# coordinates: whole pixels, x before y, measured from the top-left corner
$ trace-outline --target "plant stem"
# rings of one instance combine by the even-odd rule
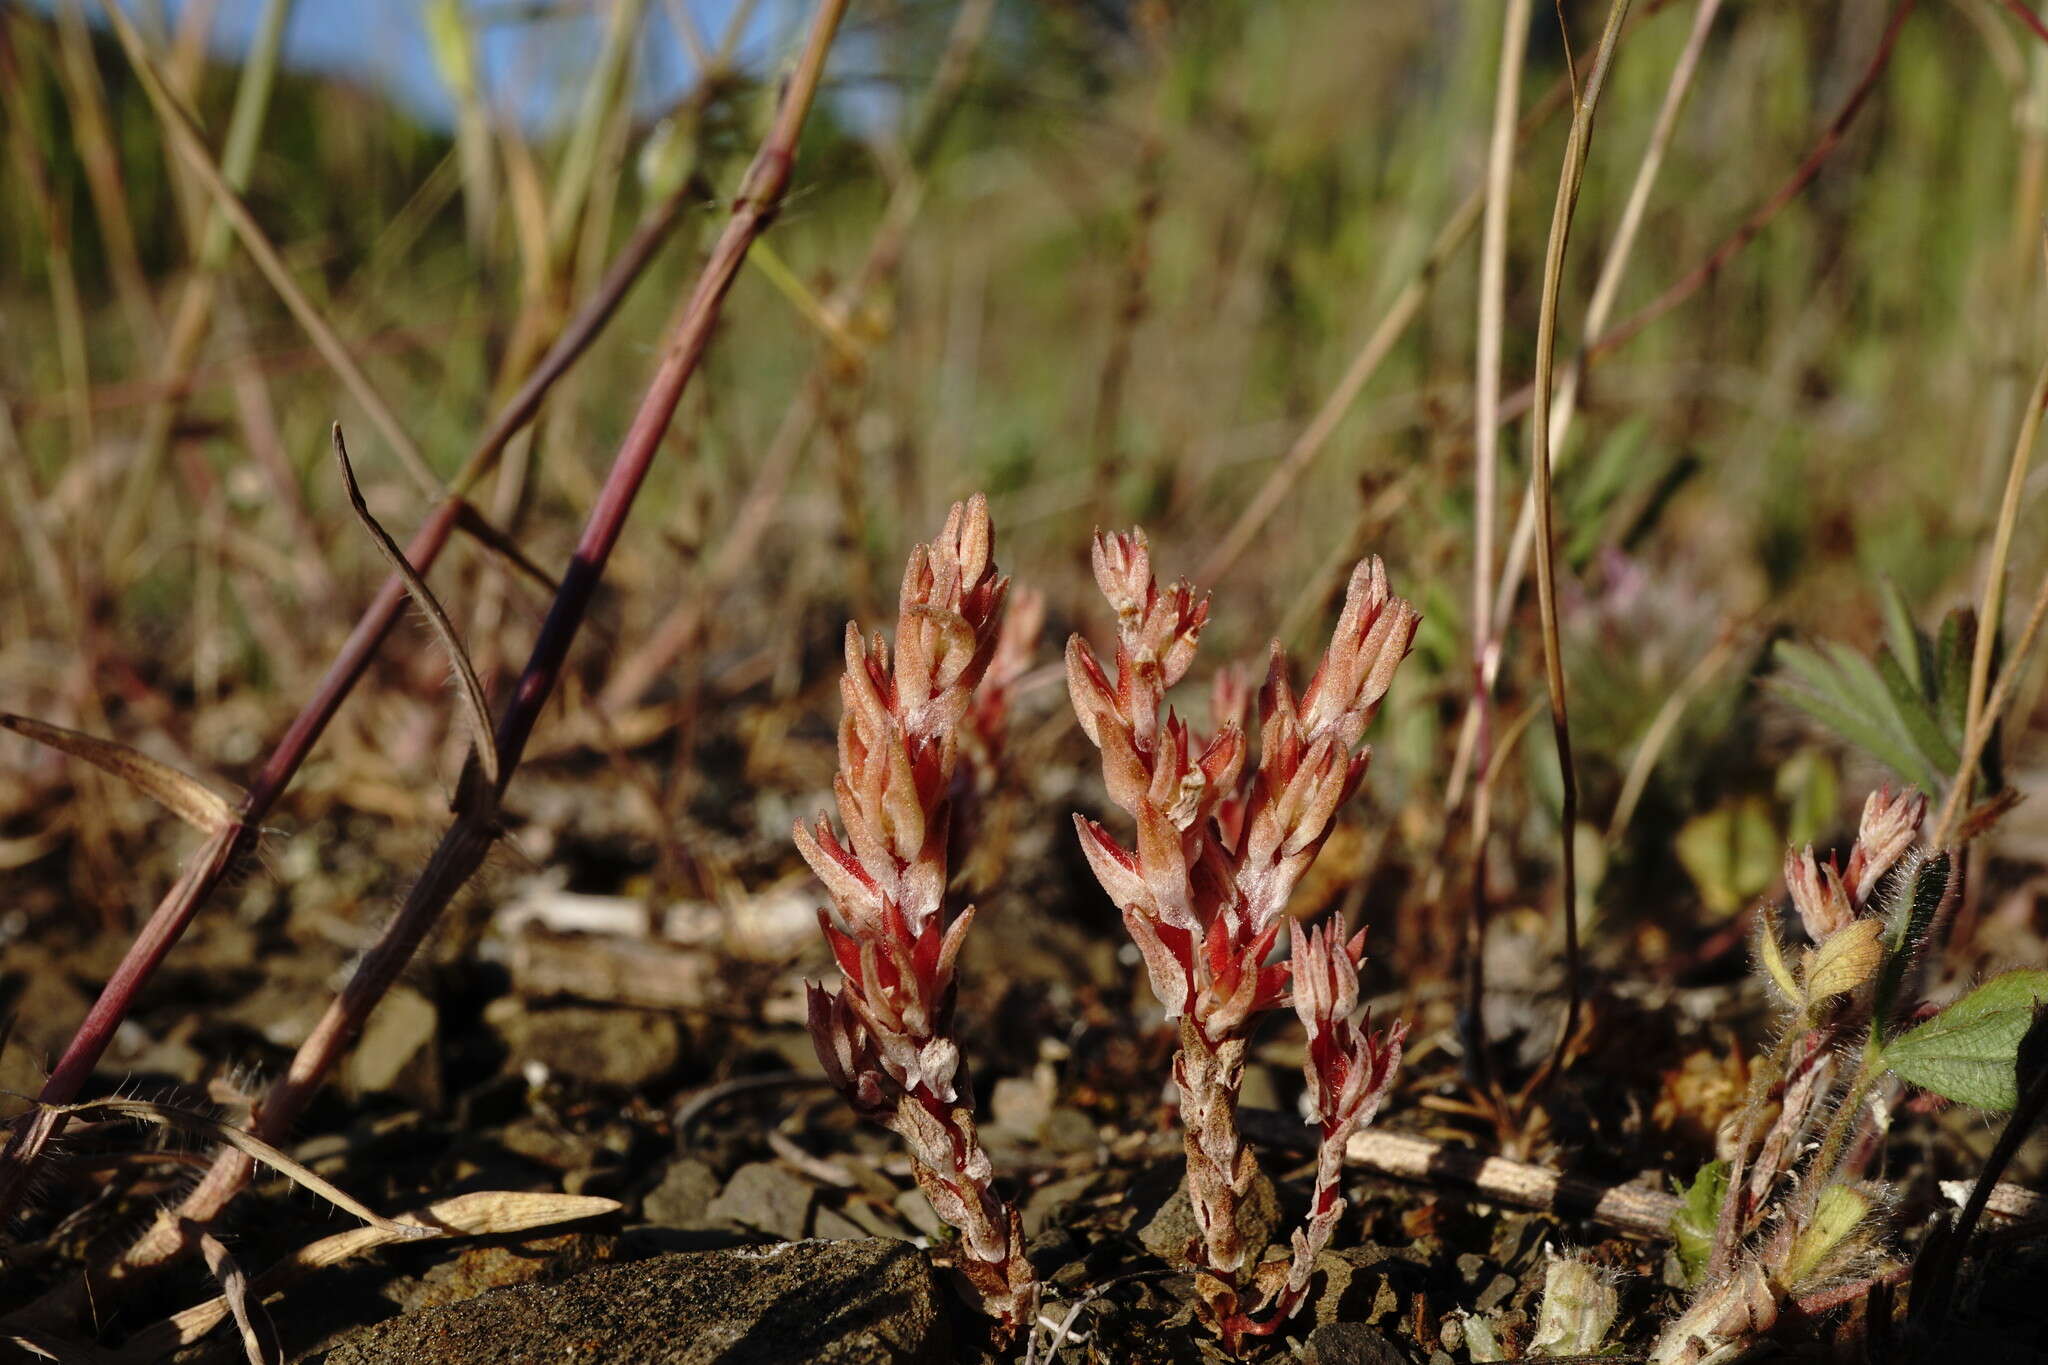
[[[1575,841],[1579,794],[1573,761],[1557,615],[1549,435],[1558,299],[1568,238],[1579,195],[1598,102],[1629,6],[1629,0],[1612,0],[1585,94],[1577,100],[1560,176],[1545,261],[1536,350],[1535,402],[1530,423],[1534,447],[1531,464],[1532,494],[1537,514],[1538,556],[1538,591],[1548,693],[1562,787],[1562,886],[1568,1002],[1555,1050],[1526,1087],[1526,1095],[1538,1094],[1561,1069],[1578,1022],[1582,988],[1578,932]]]
[[[790,78],[776,121],[747,172],[723,232],[715,245],[588,517],[582,535],[494,737],[503,772],[495,785],[467,773],[456,798],[456,816],[401,909],[300,1048],[287,1071],[258,1105],[251,1124],[260,1135],[287,1132],[449,902],[475,871],[495,841],[499,806],[542,710],[550,697],[613,547],[687,384],[705,353],[725,297],[752,242],[772,221],[790,181],[797,140],[822,78],[823,67],[847,0],[820,0],[799,66]],[[176,1212],[160,1219],[123,1261],[128,1269],[160,1262],[177,1253],[188,1240],[190,1226],[211,1220],[246,1182],[249,1166],[239,1153],[222,1153],[206,1177]]]
[[[1993,723],[1985,718],[1992,656],[2002,620],[2006,572],[2023,489],[2042,422],[2044,403],[2048,403],[2048,361],[2044,361],[2027,399],[2013,449],[1983,585],[1969,679],[1964,731],[1967,753],[1960,762],[1942,806],[1931,842],[1938,848],[1946,848],[1955,836],[1963,813],[1968,808],[1976,765]]]
[[[38,1097],[46,1105],[74,1101],[143,987],[219,882],[255,848],[263,822],[366,669],[397,619],[407,594],[403,581],[395,574],[385,579],[309,698],[260,768],[239,809],[240,822],[197,852],[186,871],[161,900],[66,1047]],[[433,508],[405,547],[406,560],[424,577],[467,512],[463,493],[492,469],[513,437],[530,421],[551,388],[596,338],[678,221],[685,196],[680,189],[646,216],[603,280],[477,444],[451,486],[452,492]],[[27,1127],[18,1127],[0,1152],[0,1222],[17,1210],[42,1143],[30,1141]]]
[[[1471,619],[1473,708],[1476,725],[1476,761],[1483,774],[1490,766],[1492,735],[1488,658],[1494,639],[1492,604],[1498,498],[1496,484],[1500,431],[1499,415],[1505,304],[1508,213],[1515,147],[1515,118],[1527,45],[1531,0],[1511,0],[1504,8],[1482,222],[1477,331],[1474,464],[1475,530]],[[1474,793],[1473,881],[1467,925],[1464,1022],[1469,1074],[1482,1087],[1491,1088],[1491,1063],[1483,1012],[1485,988],[1484,948],[1488,910],[1485,872],[1492,791],[1483,776]]]

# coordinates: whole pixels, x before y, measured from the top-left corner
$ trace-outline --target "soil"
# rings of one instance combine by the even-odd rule
[[[618,1201],[607,1217],[491,1238],[395,1244],[303,1276],[263,1304],[288,1358],[345,1365],[434,1360],[1019,1361],[1027,1343],[997,1340],[956,1292],[948,1241],[890,1135],[859,1125],[825,1085],[801,1019],[801,981],[823,970],[809,893],[775,828],[808,798],[752,793],[739,813],[713,780],[692,808],[698,851],[715,848],[735,890],[721,906],[655,888],[645,870],[659,859],[629,813],[564,795],[603,774],[543,764],[498,858],[375,1017],[344,1073],[306,1115],[292,1153],[316,1172],[386,1214],[473,1190],[557,1191]],[[1193,1233],[1167,1076],[1173,1038],[1072,850],[1030,820],[1048,793],[1003,791],[985,813],[977,927],[964,960],[960,1023],[982,1099],[983,1135],[1005,1192],[1017,1200],[1048,1301],[1038,1360],[1173,1365],[1226,1358],[1193,1313],[1193,1281],[1180,1255]],[[377,925],[422,832],[335,815],[278,844],[195,923],[115,1043],[95,1085],[238,1118],[255,1089],[282,1066]],[[1351,1202],[1299,1316],[1243,1359],[1421,1364],[1483,1359],[1482,1336],[1513,1353],[1530,1341],[1549,1259],[1563,1248],[1588,1256],[1623,1287],[1615,1340],[1641,1352],[1682,1298],[1670,1245],[1563,1212],[1521,1209],[1356,1171],[1346,1189]],[[1665,1188],[1697,1167],[1740,1095],[1742,1045],[1767,1011],[1737,952],[1680,986],[1600,961],[1583,1043],[1518,1153],[1590,1178]],[[120,1249],[194,1178],[204,1152],[123,1123],[70,1133],[0,1267],[0,1307],[24,1306]],[[14,1018],[0,1088],[30,1092],[115,960],[118,938],[47,917],[5,947],[0,1009]],[[1412,1021],[1410,1056],[1380,1126],[1496,1151],[1516,1139],[1466,1112],[1450,990],[1426,982],[1398,995],[1389,963],[1367,964],[1376,1015]],[[1291,1121],[1300,1091],[1298,1032],[1276,1022],[1252,1052],[1243,1089],[1266,1173],[1245,1213],[1247,1240],[1282,1255],[1313,1184],[1312,1130]],[[1967,1178],[1989,1137],[1982,1122],[1909,1106],[1899,1115],[1893,1175],[1907,1255],[1945,1179]],[[281,1178],[263,1177],[222,1222],[223,1241],[251,1275],[351,1222]],[[1538,917],[1510,913],[1496,926],[1499,1064],[1540,1055],[1557,1007],[1514,967],[1544,957]],[[74,1346],[88,1330],[107,1348],[220,1290],[196,1258],[49,1332]],[[1966,1331],[1986,1360],[2039,1340],[2039,1313],[1993,1284]],[[1855,1339],[1855,1309],[1794,1329],[1793,1342]],[[188,1360],[238,1359],[232,1326],[183,1351]],[[1369,927],[1378,901],[1369,884],[1332,881],[1319,895],[1360,902]],[[156,873],[175,872],[175,844],[141,860]],[[1081,787],[1050,767],[1054,802]]]

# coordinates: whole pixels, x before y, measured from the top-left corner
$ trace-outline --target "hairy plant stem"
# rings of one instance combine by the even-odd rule
[[[1247,1250],[1238,1227],[1238,1212],[1257,1175],[1256,1161],[1240,1139],[1236,1115],[1247,1042],[1241,1035],[1210,1039],[1192,1015],[1184,1015],[1180,1025],[1180,1046],[1173,1061],[1173,1074],[1179,1092],[1184,1144],[1189,1169],[1187,1183],[1201,1241],[1190,1249],[1197,1264],[1237,1291]]]

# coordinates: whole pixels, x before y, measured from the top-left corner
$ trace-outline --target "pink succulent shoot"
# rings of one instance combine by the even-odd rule
[[[1030,1319],[1037,1292],[1017,1212],[993,1191],[991,1165],[977,1138],[971,1090],[954,1033],[955,966],[975,911],[947,904],[947,846],[961,729],[996,650],[1008,581],[996,571],[987,505],[981,496],[953,507],[940,537],[911,553],[902,584],[894,656],[881,634],[867,641],[851,623],[846,634],[836,798],[843,840],[826,817],[794,829],[795,843],[832,899],[818,917],[843,978],[837,989],[808,986],[809,1028],[827,1076],[863,1116],[896,1132],[910,1149],[916,1179],[939,1216],[961,1232],[959,1268],[984,1310],[1014,1329]]]
[[[1305,1268],[1268,1287],[1256,1316],[1241,1305],[1250,1280],[1236,1214],[1258,1171],[1237,1134],[1236,1107],[1246,1045],[1261,1016],[1287,1003],[1290,966],[1268,962],[1283,926],[1288,899],[1333,829],[1336,812],[1361,784],[1371,753],[1359,743],[1411,642],[1419,618],[1410,604],[1392,595],[1377,558],[1356,566],[1333,638],[1310,682],[1297,697],[1277,643],[1259,696],[1260,754],[1248,773],[1242,684],[1226,675],[1213,692],[1214,734],[1202,741],[1165,704],[1165,695],[1191,668],[1209,603],[1184,582],[1163,589],[1154,581],[1142,532],[1098,536],[1092,554],[1097,581],[1118,619],[1114,682],[1078,635],[1068,642],[1069,693],[1084,731],[1100,750],[1109,799],[1135,821],[1135,845],[1127,849],[1099,823],[1075,817],[1083,850],[1143,957],[1152,988],[1181,1033],[1174,1068],[1185,1132],[1190,1197],[1200,1235],[1187,1254],[1199,1272],[1205,1310],[1232,1348],[1247,1333],[1271,1331],[1299,1305]],[[1311,1090],[1326,1129],[1317,1210],[1302,1241],[1311,1263],[1343,1206],[1335,1177],[1349,1133],[1369,1120],[1389,1085],[1399,1054],[1399,1029],[1375,1040],[1349,1018],[1356,1003],[1357,944],[1342,950],[1311,935],[1301,963],[1317,977],[1303,1018],[1312,1018]]]

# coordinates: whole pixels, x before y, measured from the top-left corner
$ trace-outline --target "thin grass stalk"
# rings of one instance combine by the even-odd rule
[[[162,899],[66,1047],[38,1097],[43,1104],[73,1101],[97,1064],[140,989],[230,868],[237,866],[255,849],[263,822],[369,664],[398,617],[406,597],[404,581],[394,574],[381,585],[310,697],[260,768],[239,808],[240,822],[205,845]],[[680,217],[683,196],[680,190],[648,215],[613,265],[598,293],[588,300],[478,442],[454,481],[451,494],[434,507],[405,547],[405,557],[420,575],[427,574],[466,513],[462,493],[489,472],[507,444],[536,413],[551,387],[594,341]],[[0,1151],[0,1223],[19,1208],[38,1151],[18,1128]]]
[[[1659,708],[1644,731],[1629,764],[1605,834],[1605,842],[1611,847],[1617,846],[1631,821],[1658,759],[1688,706],[1732,657],[1742,638],[1739,629],[1729,628],[1701,656]]]
[[[306,296],[258,222],[213,159],[192,116],[170,92],[131,22],[118,5],[107,8],[109,19],[149,100],[173,142],[289,312],[307,333],[421,490],[431,498],[443,493],[442,481],[349,349]]]
[[[62,561],[40,511],[41,500],[32,465],[21,444],[11,408],[0,399],[0,501],[4,501],[11,524],[21,546],[43,602],[46,619],[52,626],[76,626],[77,612],[61,568]]]
[[[45,242],[45,268],[48,275],[57,355],[70,401],[67,405],[72,450],[84,456],[93,446],[94,427],[90,402],[90,376],[81,298],[77,280],[69,212],[54,192],[37,138],[38,128],[28,96],[29,90],[15,61],[16,42],[0,43],[0,101],[4,101],[8,138],[16,172],[39,219]],[[26,19],[13,19],[18,29],[26,26]]]
[[[456,105],[456,155],[462,189],[465,227],[472,249],[481,256],[487,252],[496,226],[497,192],[490,123],[477,74],[478,62],[474,35],[462,0],[431,0],[423,12],[439,73]]]
[[[65,0],[56,7],[61,76],[72,121],[71,137],[85,175],[111,277],[138,353],[146,352],[156,338],[158,322],[135,238],[121,170],[118,138],[109,117],[105,90],[99,76],[81,0]]]
[[[1485,194],[1484,186],[1475,187],[1450,215],[1420,262],[1390,304],[1330,394],[1196,572],[1195,581],[1219,583],[1253,542],[1298,480],[1312,464],[1364,388],[1418,314],[1436,277],[1480,222]],[[1558,78],[1521,119],[1517,131],[1518,140],[1525,140],[1568,103],[1576,81],[1576,72]],[[1639,22],[1662,9],[1670,0],[1648,0],[1639,16]],[[1510,420],[1521,411],[1512,402],[1503,407],[1501,420]]]
[[[1824,132],[1789,178],[1701,262],[1637,312],[1583,345],[1573,365],[1580,375],[1697,293],[1814,180],[1829,157],[1840,147],[1848,130],[1889,63],[1903,25],[1916,0],[1899,0],[1885,31],[1858,82]],[[1468,711],[1447,788],[1449,805],[1461,800],[1476,736],[1477,712]],[[1527,561],[1527,552],[1510,556],[1513,569],[1502,577],[1499,599],[1511,603],[1518,596]],[[1509,397],[1503,405],[1501,420],[1510,420],[1528,411],[1533,399],[1533,385]],[[1533,510],[1525,506],[1526,521],[1517,524],[1516,544],[1533,535]]]
[[[1679,55],[1587,308],[1582,334],[1593,335],[1604,325],[1619,291],[1653,189],[1722,0],[1701,0],[1686,44]],[[1462,726],[1446,788],[1446,806],[1455,809],[1463,802],[1465,783],[1472,768],[1485,769],[1483,756],[1473,763],[1488,718],[1485,709],[1496,683],[1502,655],[1501,634],[1521,588],[1534,538],[1533,505],[1525,494],[1499,584],[1484,611],[1493,634],[1477,651],[1482,677]],[[1553,461],[1561,460],[1576,410],[1584,368],[1583,354],[1574,354],[1558,386],[1549,433]],[[1483,416],[1475,437],[1487,427]]]
[[[1592,72],[1583,95],[1576,99],[1572,126],[1566,147],[1546,253],[1536,348],[1535,403],[1530,423],[1535,446],[1531,464],[1532,487],[1538,515],[1538,592],[1547,687],[1562,788],[1561,837],[1562,887],[1568,1000],[1562,1029],[1551,1057],[1531,1080],[1528,1092],[1537,1094],[1560,1069],[1577,1027],[1582,988],[1577,914],[1575,834],[1579,797],[1572,752],[1556,603],[1555,536],[1550,473],[1549,429],[1558,304],[1566,248],[1580,190],[1597,107],[1630,0],[1612,0]]]
[[[1958,771],[1969,771],[1976,765],[2000,717],[2011,700],[2020,675],[2038,639],[2048,612],[2048,575],[2044,575],[2018,642],[2003,666],[1996,684],[1991,691],[1974,727],[1967,732]],[[1939,837],[1930,841],[1935,847],[1944,847],[1944,840],[1953,841],[1961,831],[1965,813],[1960,807],[1952,813],[1946,802],[1935,830]]]
[[[244,444],[265,478],[276,507],[288,530],[283,543],[305,548],[321,544],[321,533],[286,449],[268,380],[259,367],[237,367],[229,374],[229,383]],[[303,595],[323,604],[334,601],[338,588],[330,567],[320,554],[293,555],[292,572]],[[241,339],[253,335],[231,282],[223,281],[220,302],[227,333]]]
[[[1478,762],[1483,772],[1490,766],[1491,716],[1487,652],[1495,644],[1491,612],[1498,502],[1497,481],[1509,207],[1516,145],[1515,125],[1530,22],[1531,0],[1509,0],[1504,9],[1492,128],[1484,191],[1477,326],[1474,465],[1475,527],[1471,633],[1474,706],[1477,720]],[[1477,1083],[1490,1085],[1490,1061],[1482,1010],[1485,988],[1484,945],[1488,907],[1484,873],[1491,788],[1483,779],[1475,796],[1473,881],[1467,927],[1464,1026],[1469,1070]]]
[[[1848,131],[1889,64],[1904,23],[1915,7],[1916,0],[1898,0],[1870,61],[1838,112],[1792,174],[1703,260],[1647,304],[1583,346],[1582,365],[1591,368],[1699,292],[1710,281],[1812,183],[1829,158],[1840,148]],[[1509,398],[1504,416],[1511,417],[1526,410],[1533,396],[1530,389]]]
[[[208,331],[218,286],[232,240],[227,220],[216,208],[203,215],[197,236],[196,269],[180,292],[156,370],[158,377],[175,385],[146,415],[108,544],[111,553],[127,553],[159,473],[186,395],[185,386]],[[221,176],[239,192],[247,185],[267,114],[285,29],[295,0],[268,0],[240,71],[221,161]]]
[[[1662,103],[1586,310],[1582,336],[1599,335],[1614,307],[1654,188],[1722,0],[1700,0],[1687,41],[1675,65]],[[1587,361],[1584,350],[1572,356],[1557,384],[1548,438],[1554,469],[1567,453],[1569,435],[1576,413]],[[1506,618],[1526,571],[1534,536],[1534,508],[1525,501],[1518,519],[1499,596],[1493,606],[1496,621]]]
[[[568,261],[588,204],[607,132],[628,88],[629,61],[636,54],[648,0],[621,0],[609,7],[605,44],[584,90],[583,102],[563,155],[561,175],[548,214],[548,237],[552,258],[558,266]]]
[[[1455,210],[1351,362],[1328,397],[1197,570],[1196,581],[1210,583],[1223,581],[1319,454],[1367,384],[1415,319],[1437,276],[1455,256],[1480,220],[1484,191],[1475,189]]]
[[[725,228],[714,247],[609,472],[492,741],[501,770],[497,783],[485,782],[471,766],[456,796],[456,816],[403,905],[252,1115],[251,1130],[269,1138],[288,1130],[451,900],[477,869],[497,838],[497,811],[541,712],[550,697],[624,523],[686,386],[705,353],[727,293],[754,238],[772,221],[790,181],[798,135],[812,105],[846,0],[820,0],[800,63],[791,77],[773,127],[746,173]],[[147,1266],[176,1254],[187,1242],[183,1219],[204,1226],[247,1182],[249,1166],[240,1153],[225,1152],[176,1212],[161,1218],[123,1260],[128,1268]]]
[[[2007,477],[1984,578],[1968,686],[1964,735],[1975,740],[1982,728],[1988,735],[1989,726],[1984,723],[1984,706],[1991,683],[1992,657],[2002,622],[2007,568],[2022,494],[2041,427],[2044,403],[2048,403],[2048,361],[2044,361],[2030,392],[2009,461]],[[1933,841],[1936,848],[1947,847],[1969,802],[1974,784],[1975,755],[1958,768],[1942,806]],[[1981,754],[1981,740],[1974,747]]]
[[[1140,137],[1133,170],[1134,192],[1124,249],[1113,290],[1109,344],[1099,366],[1088,446],[1094,486],[1093,504],[1099,521],[1114,522],[1118,516],[1118,488],[1124,473],[1122,433],[1126,389],[1139,331],[1149,306],[1148,289],[1153,264],[1153,239],[1163,200],[1162,176],[1164,104],[1171,87],[1165,66],[1169,58],[1162,50],[1165,34],[1157,31],[1146,34],[1157,83],[1149,126]]]
[[[1475,672],[1482,652],[1492,640],[1491,616],[1500,424],[1499,415],[1505,305],[1509,207],[1516,146],[1515,127],[1532,0],[1509,0],[1505,6],[1481,230],[1475,397],[1475,564],[1472,615]]]
[[[829,355],[817,356],[774,433],[720,545],[706,565],[696,591],[684,596],[639,646],[616,666],[596,700],[600,710],[616,715],[642,697],[672,662],[697,642],[698,634],[753,554],[770,524],[826,399],[838,363]],[[868,294],[894,271],[925,196],[930,161],[958,104],[993,16],[995,0],[966,0],[957,14],[907,144],[912,154],[895,186],[861,264],[824,303],[827,339],[845,332],[845,323]],[[730,27],[724,42],[734,40]]]

